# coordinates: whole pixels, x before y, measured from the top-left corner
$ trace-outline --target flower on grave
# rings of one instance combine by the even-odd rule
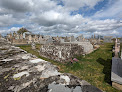
[[[79,60],[75,58],[72,60],[78,62]]]

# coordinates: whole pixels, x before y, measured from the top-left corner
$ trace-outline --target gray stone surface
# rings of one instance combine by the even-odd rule
[[[43,45],[40,49],[40,55],[42,56],[53,60],[62,62],[67,61],[67,63],[70,59],[71,61],[71,58],[75,55],[79,55],[83,54],[83,50],[82,46],[75,44],[53,44],[49,45]]]
[[[94,49],[92,44],[88,41],[80,42],[74,41],[76,42],[64,42],[64,44],[78,44],[78,45],[83,47],[83,52],[86,54],[91,53],[93,50]]]
[[[36,46],[34,42],[33,41],[31,45],[32,49],[36,49],[36,47],[34,46]]]
[[[122,38],[120,38],[120,43],[122,43]]]
[[[73,36],[70,37],[70,42],[72,42],[76,41],[75,37]]]
[[[112,41],[112,36],[104,36],[104,42],[107,43],[111,43]]]
[[[122,60],[119,58],[113,57],[112,60],[112,68],[111,77],[111,81],[121,84],[122,84]]]
[[[58,72],[58,68],[54,65],[53,66],[50,62],[40,59],[33,55],[26,52],[18,47],[10,46],[12,45],[5,40],[4,39],[0,39],[0,92],[60,92],[58,91],[65,92],[102,92],[99,89],[91,85],[87,82],[76,77],[70,74],[67,74]]]

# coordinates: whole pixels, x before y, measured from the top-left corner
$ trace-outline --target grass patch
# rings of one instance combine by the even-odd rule
[[[75,71],[79,70],[83,68],[83,65],[78,62],[74,62],[74,63],[69,62],[66,64],[66,68],[67,66],[69,70],[71,70]]]
[[[72,64],[70,63],[62,63],[51,60],[40,56],[38,52],[36,50],[32,50],[31,47],[32,46],[21,46],[19,47],[25,50],[30,53],[34,54],[35,55],[39,58],[46,60],[59,67],[59,71],[61,72],[70,73],[82,79],[87,81],[91,84],[95,86],[104,91],[109,92],[119,92],[119,91],[112,87],[111,84],[111,65],[112,55],[113,51],[112,53],[112,48],[114,44],[112,43],[106,43],[103,45],[101,45],[99,49],[85,56],[85,57],[81,55],[82,56],[74,56],[80,61]]]

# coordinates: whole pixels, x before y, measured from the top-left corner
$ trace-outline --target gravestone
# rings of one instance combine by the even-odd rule
[[[120,58],[114,57],[112,59],[112,67],[111,76],[112,86],[117,89],[120,90],[122,90],[122,70],[121,72],[122,68],[122,60]]]
[[[2,38],[1,34],[0,33],[0,38]]]
[[[60,42],[63,43],[64,41],[64,39],[60,39]]]
[[[112,60],[112,71],[111,80],[120,84],[122,84],[122,70],[121,72],[122,68],[122,62],[120,58],[113,57]]]
[[[107,43],[111,43],[112,41],[112,36],[104,36],[104,42]]]
[[[120,38],[120,43],[122,43],[122,38]]]
[[[84,38],[83,35],[81,35],[77,37],[77,41],[82,42]]]
[[[46,44],[51,44],[55,41],[51,38],[50,38],[46,40]]]
[[[35,44],[33,41],[31,45],[32,49],[36,49]]]
[[[87,54],[92,52],[93,50],[94,49],[92,44],[88,41],[80,42],[76,41],[74,42],[65,42],[62,44],[79,44],[77,45],[82,46],[83,50],[84,53]]]
[[[52,60],[63,62],[65,61],[69,61],[69,59],[75,55],[79,55],[83,53],[83,49],[82,46],[81,46],[77,44],[59,44],[61,43],[57,44],[43,45],[40,49],[40,55],[44,57],[48,58]]]
[[[64,40],[64,42],[70,42],[70,38],[66,36]]]
[[[73,36],[71,36],[70,42],[72,42],[76,41],[75,37]]]
[[[113,57],[119,57],[118,54],[120,51],[120,44],[118,39],[116,39],[115,44],[115,56]]]

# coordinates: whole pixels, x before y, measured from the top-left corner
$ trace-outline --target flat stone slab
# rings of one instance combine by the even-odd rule
[[[111,77],[111,81],[121,84],[122,84],[122,62],[120,58],[113,57],[112,60],[112,66]]]
[[[112,82],[112,87],[113,87],[117,89],[122,91],[122,85],[115,82]]]
[[[17,47],[12,46],[6,41],[2,39],[0,39],[0,92],[102,92],[101,90],[91,85],[87,82],[84,80],[82,80],[70,74],[65,73],[61,73],[59,72],[57,67],[49,62],[38,58],[35,56]]]

